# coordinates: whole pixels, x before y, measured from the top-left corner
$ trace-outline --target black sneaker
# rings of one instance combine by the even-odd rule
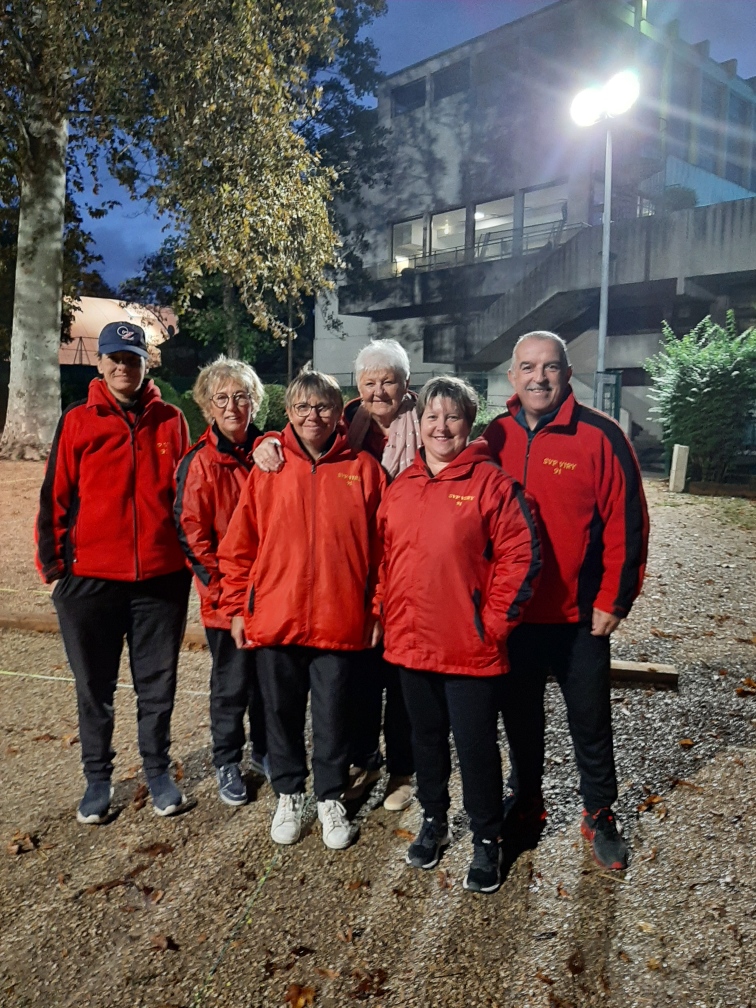
[[[463,884],[464,889],[477,892],[492,893],[498,890],[502,882],[501,875],[502,853],[501,846],[497,840],[474,841],[474,855]]]
[[[628,857],[627,845],[618,831],[613,813],[610,808],[603,808],[594,813],[589,813],[584,810],[581,825],[581,833],[590,844],[594,859],[601,866],[610,870],[622,870],[627,867]]]
[[[522,850],[531,849],[536,847],[545,828],[547,816],[542,794],[526,797],[520,797],[511,792],[504,800],[502,809],[503,815],[504,835],[511,840]]]
[[[242,777],[239,765],[236,763],[233,763],[216,768],[216,775],[219,797],[221,801],[230,806],[241,806],[247,803],[248,797],[245,783]]]
[[[415,840],[409,847],[405,857],[406,863],[412,866],[428,870],[434,868],[441,858],[442,850],[450,844],[451,840],[447,821],[430,818],[425,818],[420,832]]]
[[[90,780],[77,810],[77,819],[80,824],[101,824],[107,821],[113,790],[109,780]]]

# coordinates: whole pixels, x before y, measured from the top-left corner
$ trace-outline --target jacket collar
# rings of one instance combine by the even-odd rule
[[[241,444],[232,443],[220,430],[215,422],[209,426],[204,435],[205,442],[213,449],[218,457],[218,461],[225,464],[232,464],[240,461],[248,467],[251,463],[251,455],[255,441],[261,434],[260,430],[253,423],[249,425],[245,442]]]
[[[575,425],[577,410],[581,407],[575,398],[571,385],[568,384],[564,399],[551,420],[542,429],[570,428]],[[515,395],[507,401],[507,412],[515,418],[522,408],[519,396]]]
[[[91,381],[88,389],[87,406],[123,415],[125,409],[113,396],[103,379],[98,377]],[[143,412],[156,401],[161,401],[162,397],[158,388],[151,379],[146,379],[139,394],[139,411]]]
[[[455,459],[446,466],[434,477],[430,472],[425,460],[425,451],[422,447],[417,453],[413,462],[407,470],[409,478],[422,477],[444,481],[458,479],[467,477],[475,466],[481,462],[492,461],[491,451],[484,437],[479,437],[469,443]]]
[[[332,436],[332,442],[325,452],[315,461],[316,465],[354,458],[354,453],[349,445],[346,434],[346,428],[342,420],[340,420]],[[282,433],[282,442],[284,449],[312,464],[313,460],[301,443],[294,431],[291,423],[287,423]]]

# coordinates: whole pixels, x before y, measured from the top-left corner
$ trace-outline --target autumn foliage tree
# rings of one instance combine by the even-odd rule
[[[337,52],[340,32],[331,0],[224,0],[4,0],[0,15],[0,199],[19,197],[19,216],[8,416],[0,448],[3,457],[38,458],[47,452],[60,409],[57,357],[60,321],[63,226],[67,168],[80,188],[76,165],[87,164],[96,173],[103,160],[120,181],[170,215],[179,238],[178,262],[191,292],[200,291],[205,274],[227,275],[259,328],[284,333],[271,304],[287,304],[319,289],[325,269],[336,262],[336,239],[326,210],[333,176],[297,129],[315,114],[319,94],[306,65],[315,53]]]

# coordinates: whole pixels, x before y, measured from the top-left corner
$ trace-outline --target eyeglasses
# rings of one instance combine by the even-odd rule
[[[244,392],[238,392],[230,396],[225,393],[217,393],[211,397],[211,401],[220,409],[226,408],[230,399],[233,400],[234,405],[238,407],[243,407],[249,405],[251,401],[250,396]]]
[[[324,404],[310,405],[306,403],[298,403],[293,405],[292,409],[297,416],[301,418],[306,418],[313,409],[319,418],[328,418],[334,411],[336,407],[330,404]]]

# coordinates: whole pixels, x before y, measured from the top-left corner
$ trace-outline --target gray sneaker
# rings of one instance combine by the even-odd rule
[[[77,810],[77,821],[82,824],[101,824],[107,821],[109,813],[110,802],[113,794],[113,789],[109,780],[90,780]]]
[[[216,778],[218,785],[219,800],[230,806],[241,806],[247,803],[248,797],[245,783],[242,777],[239,764],[233,763],[216,768]]]
[[[154,812],[160,816],[169,816],[178,812],[184,801],[184,797],[167,772],[156,777],[148,779],[147,783],[151,794]]]

